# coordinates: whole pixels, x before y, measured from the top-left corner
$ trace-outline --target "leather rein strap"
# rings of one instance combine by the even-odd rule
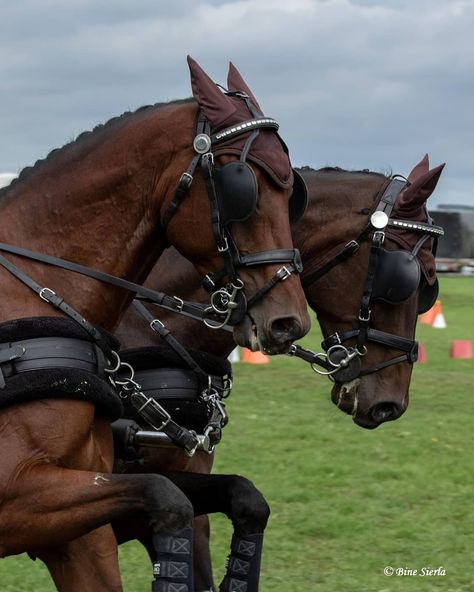
[[[202,320],[207,317],[201,304],[184,301],[174,296],[169,296],[163,293],[86,266],[56,257],[33,251],[28,249],[7,244],[0,242],[0,251],[6,252],[86,276],[91,278],[126,290],[136,294],[145,301],[183,315]],[[0,254],[0,264],[12,274],[38,294],[44,300],[61,310],[80,324],[96,339],[95,332],[100,333],[85,320],[82,316],[69,306],[49,288],[42,287],[23,272],[15,265]]]

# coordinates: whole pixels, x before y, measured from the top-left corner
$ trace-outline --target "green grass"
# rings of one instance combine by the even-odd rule
[[[448,328],[443,330],[419,325],[418,336],[425,346],[428,363],[414,367],[409,410],[402,418],[369,432],[358,428],[329,401],[330,382],[314,374],[303,362],[285,357],[273,358],[268,366],[235,365],[235,388],[228,404],[231,420],[218,449],[215,472],[237,472],[251,478],[267,498],[273,511],[266,533],[260,592],[288,591],[295,592],[412,592],[465,592],[473,590],[474,570],[472,563],[474,540],[472,434],[474,360],[453,360],[448,356],[452,339],[474,338],[474,278],[441,278],[441,296]],[[21,556],[0,561],[0,592],[48,592],[54,589],[43,566]],[[126,592],[149,591],[151,578],[147,558],[137,543],[130,543],[121,549],[121,562]],[[214,517],[212,521],[216,581],[220,581],[230,538],[230,525],[221,517]],[[444,566],[445,577],[383,576],[384,566],[415,568]],[[303,342],[316,349],[320,337],[315,329]]]

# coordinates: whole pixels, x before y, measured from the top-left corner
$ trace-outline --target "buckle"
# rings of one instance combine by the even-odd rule
[[[39,293],[39,297],[46,302],[51,303],[53,298],[57,295],[54,291],[47,287],[43,287],[40,291]]]
[[[224,237],[219,237],[224,240],[223,246],[220,246],[218,243],[217,248],[219,253],[227,252],[229,249],[227,238],[226,236],[222,236]]]
[[[360,245],[357,241],[353,239],[346,244],[344,248],[350,250],[352,254],[353,253],[357,251],[359,249]]]
[[[189,189],[193,181],[193,177],[190,173],[186,171],[181,176],[179,181],[179,185],[184,189]]]
[[[181,312],[183,310],[184,302],[182,299],[176,296],[172,296],[173,300],[177,303],[177,310]]]
[[[376,243],[380,245],[384,243],[385,236],[385,232],[380,230],[378,230],[374,232],[372,240],[373,243]]]
[[[277,276],[279,281],[284,281],[289,277],[290,277],[292,272],[285,266],[284,266],[278,270],[276,276]]]
[[[362,310],[359,311],[358,319],[362,322],[367,322],[370,320],[371,314],[371,309],[368,309],[367,313],[367,317],[363,317],[362,314]]]

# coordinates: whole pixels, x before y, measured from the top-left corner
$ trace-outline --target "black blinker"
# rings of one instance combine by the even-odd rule
[[[293,192],[289,201],[289,218],[291,223],[298,221],[303,215],[306,210],[308,203],[308,195],[307,186],[301,174],[295,169],[293,169]]]
[[[220,223],[224,226],[232,222],[239,222],[247,220],[254,212],[256,208],[258,189],[257,180],[255,174],[249,165],[241,161],[232,161],[220,167],[214,167],[213,174],[217,197]]]

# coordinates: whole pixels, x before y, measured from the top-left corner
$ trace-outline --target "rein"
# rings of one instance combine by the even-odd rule
[[[135,373],[130,364],[121,361],[119,354],[109,346],[100,331],[47,286],[41,286],[1,254],[0,265],[33,291],[44,301],[61,311],[84,329],[104,354],[106,364],[104,370],[112,386],[118,390],[119,396],[123,399],[128,399],[142,417],[160,434],[186,451],[191,457],[198,449],[211,453],[215,444],[220,438],[220,430],[227,424],[227,415],[221,402],[219,393],[211,382],[211,377],[206,374],[162,324],[158,327],[159,321],[153,318],[136,298],[133,304],[150,323],[150,327],[162,337],[169,346],[173,348],[197,375],[203,385],[201,396],[213,413],[204,434],[200,436],[174,422],[166,410],[154,399],[145,395],[134,378]],[[186,303],[177,297],[170,297],[165,294],[79,264],[19,247],[0,243],[0,251],[7,252],[74,272],[130,291],[140,295],[143,300],[201,320],[205,318],[205,309],[194,303]],[[146,432],[149,441],[153,440],[152,436]],[[9,362],[14,355],[9,351]],[[141,435],[141,431],[137,436],[137,442]]]
[[[210,328],[229,328],[229,323],[236,324],[241,320],[248,307],[262,298],[271,288],[294,272],[303,270],[298,249],[280,249],[250,254],[241,257],[221,216],[221,206],[214,176],[225,168],[214,169],[214,156],[211,150],[212,145],[245,133],[252,132],[245,143],[239,161],[226,169],[227,175],[230,171],[255,176],[245,161],[252,142],[263,128],[277,132],[279,125],[274,119],[258,116],[245,93],[230,93],[244,100],[254,118],[211,135],[210,126],[201,112],[198,118],[197,132],[193,145],[196,153],[186,171],[182,174],[174,195],[167,207],[161,222],[164,232],[191,185],[196,167],[201,165],[211,205],[211,224],[217,248],[224,260],[224,270],[218,274],[220,280],[227,276],[229,281],[225,287],[215,290],[216,284],[209,273],[204,284],[212,294],[209,307],[190,303],[95,269],[59,258],[0,242],[1,251],[71,271],[129,291],[136,295],[135,306],[150,325],[184,361],[197,376],[202,387],[200,396],[210,410],[210,419],[202,436],[175,423],[165,409],[154,398],[146,396],[134,378],[135,372],[131,365],[121,361],[119,354],[108,345],[99,330],[67,303],[49,287],[40,285],[0,253],[0,265],[39,296],[43,300],[66,315],[80,325],[103,353],[108,380],[117,390],[120,397],[129,400],[140,416],[156,430],[156,434],[183,448],[191,457],[198,448],[210,453],[220,438],[220,432],[227,422],[227,416],[221,399],[223,395],[212,383],[211,376],[207,375],[161,323],[152,317],[138,299],[201,320]],[[244,285],[237,273],[237,267],[267,264],[269,263],[287,263],[247,303],[243,291]],[[257,190],[256,181],[252,198],[256,208]],[[254,207],[242,215],[242,221],[253,213]]]
[[[359,311],[357,328],[342,333],[336,332],[323,340],[322,344],[323,352],[316,353],[294,344],[288,354],[309,362],[316,373],[327,376],[336,382],[349,382],[356,378],[374,373],[392,365],[404,362],[414,363],[418,356],[418,341],[370,328],[371,310],[370,306],[372,299],[379,257],[385,238],[385,229],[389,227],[413,231],[422,235],[412,252],[415,257],[424,242],[430,237],[436,239],[444,234],[444,230],[429,219],[428,223],[409,221],[401,221],[390,218],[397,197],[408,183],[405,179],[393,176],[384,191],[375,210],[372,214],[369,222],[354,240],[348,242],[339,253],[318,269],[302,279],[302,284],[304,288],[309,286],[342,262],[348,260],[359,248],[361,243],[372,233],[372,244],[369,259],[368,269]],[[400,350],[404,354],[362,370],[361,358],[367,354],[367,342],[374,342],[387,347]],[[352,347],[346,347],[343,342],[356,338],[356,344]]]

